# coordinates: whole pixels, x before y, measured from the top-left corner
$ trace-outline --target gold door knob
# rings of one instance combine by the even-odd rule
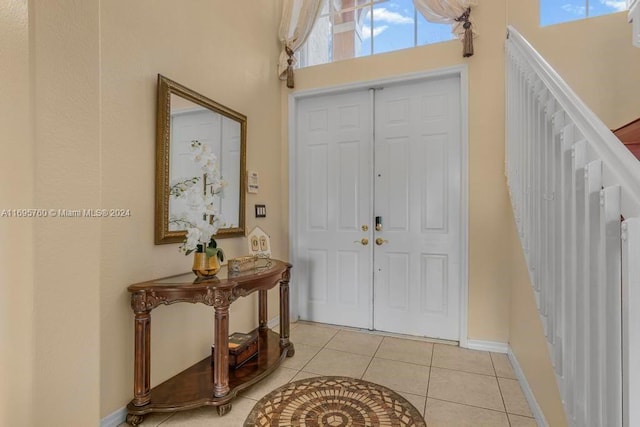
[[[368,238],[362,238],[359,242],[358,240],[354,241],[354,243],[360,243],[364,246],[368,245],[369,241]]]
[[[375,241],[376,245],[380,245],[378,246],[385,244],[383,243],[388,243],[388,241],[381,238],[381,237],[377,237]]]

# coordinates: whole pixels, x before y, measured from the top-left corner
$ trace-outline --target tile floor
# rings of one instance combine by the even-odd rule
[[[240,427],[257,400],[270,391],[288,382],[320,375],[350,376],[383,385],[401,394],[422,413],[429,427],[449,426],[454,427],[535,427],[536,423],[506,355],[464,349],[443,343],[434,343],[386,336],[344,328],[298,321],[291,326],[291,339],[296,349],[295,357],[286,359],[282,366],[269,377],[244,392],[234,401],[232,411],[223,417],[219,417],[214,408],[207,407],[173,414],[150,414],[140,426],[186,426],[219,426]]]

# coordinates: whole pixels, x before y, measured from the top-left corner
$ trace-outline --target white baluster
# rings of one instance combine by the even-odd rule
[[[575,318],[575,380],[575,393],[574,397],[575,407],[574,415],[577,425],[587,425],[586,408],[586,379],[588,374],[584,354],[587,347],[586,343],[588,331],[585,323],[586,315],[585,295],[588,295],[588,288],[585,278],[585,268],[587,268],[587,261],[585,251],[585,221],[586,217],[585,206],[585,189],[586,141],[582,140],[573,145],[573,162],[572,167],[574,192],[573,197],[574,218],[573,222],[574,250],[574,268],[575,280],[572,301]]]
[[[622,267],[622,308],[623,330],[623,370],[625,374],[623,378],[623,426],[628,427],[634,427],[640,425],[640,380],[640,329],[640,261],[640,218],[632,218],[624,221],[622,225],[622,238],[623,242],[622,251],[623,256]]]
[[[588,270],[586,274],[586,282],[589,288],[588,296],[583,303],[588,308],[584,322],[589,327],[588,345],[584,352],[586,361],[589,388],[587,394],[588,418],[593,426],[606,426],[602,417],[602,387],[604,379],[604,354],[605,324],[604,320],[605,288],[600,281],[601,273],[604,268],[604,257],[601,251],[600,228],[600,193],[602,186],[602,160],[596,160],[587,165],[585,188],[587,208],[585,222],[585,235],[587,239],[585,243],[585,250],[588,255]]]
[[[606,187],[601,193],[601,239],[604,246],[604,255],[606,259],[606,266],[602,283],[606,286],[606,351],[605,360],[606,372],[605,420],[607,426],[621,426],[622,414],[621,394],[622,390],[622,374],[621,359],[622,355],[621,342],[621,228],[620,195],[620,186]]]

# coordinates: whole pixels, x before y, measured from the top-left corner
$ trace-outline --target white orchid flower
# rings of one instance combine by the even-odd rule
[[[200,240],[200,244],[207,245],[211,239],[212,235],[217,231],[214,226],[207,221],[201,219],[196,222],[196,227],[201,231],[201,235],[199,236]]]
[[[221,180],[217,157],[210,146],[197,140],[192,140],[190,147],[193,161],[205,177],[206,185],[203,189],[202,176],[172,183],[170,197],[184,199],[189,210],[174,220],[188,226],[186,237],[179,249],[188,254],[194,250],[200,245],[205,249],[211,242],[221,226],[226,226],[218,211],[219,194],[226,183]],[[222,261],[223,253],[221,249],[216,253]]]
[[[185,250],[194,250],[200,242],[202,235],[202,231],[198,228],[194,228],[187,229],[186,241],[184,244]]]

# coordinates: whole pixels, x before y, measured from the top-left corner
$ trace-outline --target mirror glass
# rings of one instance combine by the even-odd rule
[[[246,154],[246,117],[179,84],[159,75],[158,80],[158,118],[156,204],[156,244],[182,242],[188,226],[184,219],[190,215],[190,201],[187,192],[196,191],[202,194],[215,194],[213,201],[220,227],[215,237],[220,238],[244,235],[244,174]],[[214,159],[220,182],[208,182],[203,170],[203,165],[198,163],[195,156],[199,153],[206,153],[209,158]]]

